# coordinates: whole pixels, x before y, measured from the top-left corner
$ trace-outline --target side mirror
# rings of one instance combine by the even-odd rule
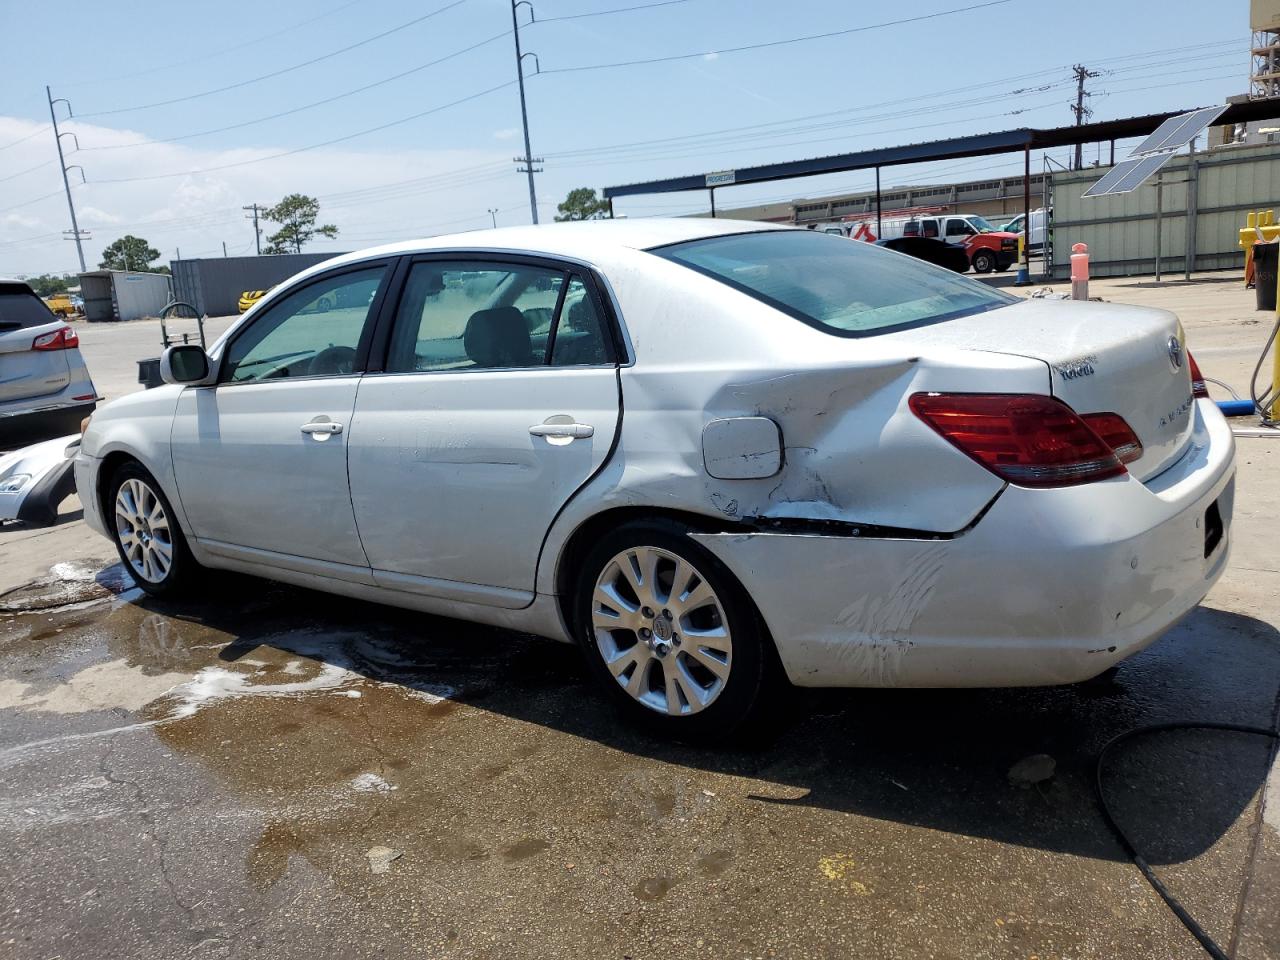
[[[202,385],[211,382],[211,364],[204,349],[195,344],[180,344],[167,347],[161,358],[160,367],[161,377],[166,384]]]

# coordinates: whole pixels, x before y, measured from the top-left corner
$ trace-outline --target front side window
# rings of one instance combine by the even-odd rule
[[[842,336],[860,336],[950,319],[1010,305],[1018,300],[986,285],[922,261],[902,257],[871,244],[855,243],[809,231],[778,230],[723,236],[684,242],[654,249],[650,252],[686,266],[749,295],[823,331]]]
[[[549,267],[477,261],[425,261],[413,265],[407,277],[396,320],[386,368],[390,373],[483,369],[511,369],[610,362],[604,327],[583,279]]]
[[[358,346],[374,301],[387,272],[386,266],[381,265],[321,279],[290,293],[257,316],[252,324],[229,345],[221,382],[240,382],[269,379],[348,375],[354,372]]]
[[[976,232],[966,220],[955,218],[948,219],[947,236],[967,236]]]

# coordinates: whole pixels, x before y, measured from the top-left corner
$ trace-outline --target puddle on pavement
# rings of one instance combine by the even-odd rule
[[[671,909],[673,886],[744,890],[758,882],[771,851],[781,850],[768,875],[797,890],[828,878],[813,867],[855,823],[890,851],[916,826],[1091,856],[1114,856],[1106,834],[1078,813],[1092,798],[1077,746],[1093,734],[1137,721],[1135,699],[1122,691],[1102,701],[1074,691],[867,692],[845,696],[811,693],[816,707],[776,744],[740,753],[657,744],[627,727],[588,690],[573,649],[509,632],[359,603],[245,578],[210,579],[212,602],[158,603],[140,596],[118,574],[79,571],[64,588],[51,581],[5,599],[24,608],[0,611],[0,708],[59,732],[61,724],[86,724],[99,711],[114,711],[98,729],[145,724],[149,755],[172,755],[172,766],[147,773],[161,792],[168,777],[201,776],[209,795],[187,816],[202,817],[227,805],[247,812],[256,832],[243,846],[244,873],[258,890],[275,886],[302,862],[348,894],[391,883],[404,896],[427,885],[475,897],[516,888],[533,902],[547,889],[594,897],[606,886],[616,909]],[[1018,790],[1006,781],[1011,762],[1051,747],[1060,762],[1055,781],[1043,792]],[[372,875],[368,850],[395,850],[386,872]],[[886,879],[859,872],[856,883],[879,893]],[[797,846],[816,852],[799,866]],[[856,860],[875,867],[874,852]]]

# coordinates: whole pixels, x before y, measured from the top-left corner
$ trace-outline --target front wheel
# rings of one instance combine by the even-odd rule
[[[739,730],[757,715],[776,676],[773,653],[756,610],[735,578],[715,557],[691,539],[686,529],[674,523],[656,520],[626,524],[600,540],[582,565],[577,598],[577,632],[591,669],[611,697],[630,717],[676,738],[721,739]]]
[[[980,251],[973,256],[972,261],[975,272],[980,273],[990,273],[995,267],[996,263],[995,259],[991,253],[986,251]]]
[[[187,546],[171,505],[152,476],[135,461],[121,467],[112,478],[108,499],[110,528],[121,560],[139,588],[154,596],[172,596],[186,589],[197,573],[198,567]]]

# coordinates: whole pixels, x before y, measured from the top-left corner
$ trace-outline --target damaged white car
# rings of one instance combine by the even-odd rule
[[[93,415],[74,466],[87,521],[113,540],[142,588],[157,594],[201,586],[201,567],[219,567],[581,644],[606,689],[630,710],[678,733],[724,733],[768,705],[767,683],[782,676],[800,686],[967,686],[1057,684],[1088,679],[1149,644],[1203,599],[1227,562],[1235,454],[1230,429],[1196,380],[1177,317],[1161,311],[1090,303],[1025,301],[903,255],[813,232],[719,220],[636,220],[507,229],[413,242],[350,254],[312,268],[271,292],[211,348],[172,346],[162,359],[167,386],[116,400]]]

